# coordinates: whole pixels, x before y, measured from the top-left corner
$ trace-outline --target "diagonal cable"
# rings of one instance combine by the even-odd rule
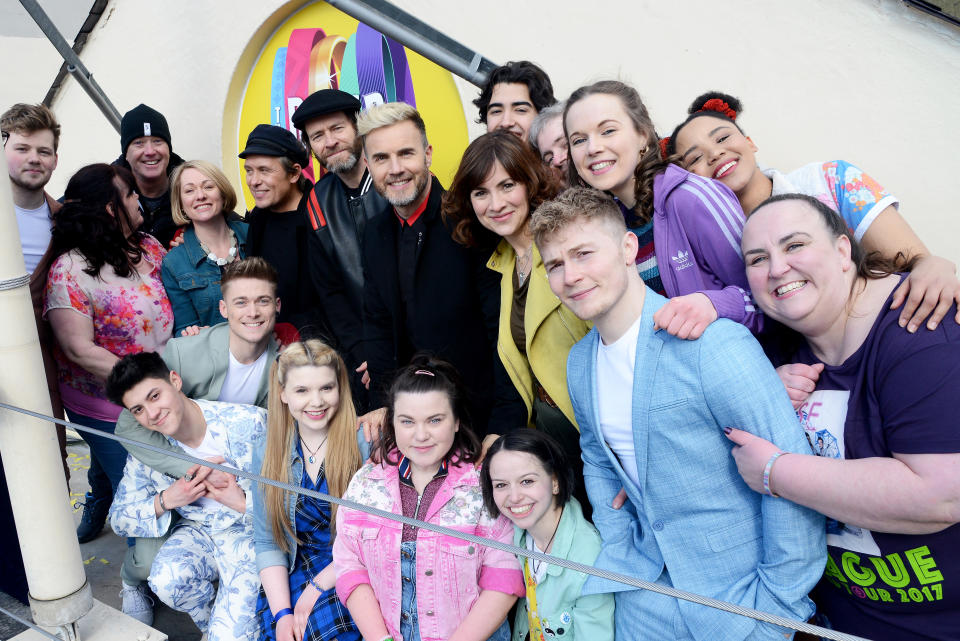
[[[80,425],[0,402],[0,408],[15,411],[44,421],[51,422],[151,451],[207,467],[291,492],[322,500],[355,510],[491,548],[617,582],[636,588],[650,591],[798,631],[837,641],[870,641],[865,638],[831,630],[796,620],[685,591],[627,575],[602,569],[494,540],[465,533],[449,528],[396,514],[283,482],[265,478],[259,475],[197,458],[180,451],[169,450],[100,430]]]

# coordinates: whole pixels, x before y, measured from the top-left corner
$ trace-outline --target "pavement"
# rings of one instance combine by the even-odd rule
[[[121,606],[120,591],[121,587],[120,570],[126,550],[126,539],[116,536],[107,524],[100,535],[89,543],[79,545],[86,573],[95,598],[119,610]],[[82,499],[89,488],[86,475],[90,462],[89,450],[85,443],[77,438],[72,438],[68,430],[68,463],[70,467],[70,495],[68,500],[76,523],[80,522],[82,508],[73,508],[74,502]],[[188,615],[171,609],[155,598],[156,605],[154,622],[152,627],[167,634],[171,641],[198,641],[202,635]],[[27,628],[0,612],[0,640],[11,639]],[[10,611],[30,621],[29,607],[0,591],[0,608]]]

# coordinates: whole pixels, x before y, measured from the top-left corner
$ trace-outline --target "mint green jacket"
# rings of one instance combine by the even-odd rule
[[[539,616],[546,640],[578,641],[614,641],[614,595],[610,594],[581,595],[587,574],[548,564],[545,579],[535,588]],[[548,554],[592,566],[601,549],[601,539],[596,529],[584,518],[578,501],[573,497],[566,503],[550,553]],[[524,641],[529,630],[526,598],[518,602],[512,641]],[[526,548],[528,532],[514,526],[514,545]],[[521,557],[521,565],[526,561]]]

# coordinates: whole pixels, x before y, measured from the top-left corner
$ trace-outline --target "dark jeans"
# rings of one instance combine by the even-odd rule
[[[80,431],[80,435],[90,448],[90,467],[87,474],[93,500],[107,499],[110,503],[122,477],[127,457],[127,451],[120,443],[101,436]],[[115,422],[104,421],[90,417],[68,410],[69,420],[80,425],[112,433],[115,429]]]

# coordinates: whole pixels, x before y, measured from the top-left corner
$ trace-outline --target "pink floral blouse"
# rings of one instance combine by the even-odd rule
[[[173,312],[161,279],[160,268],[166,252],[158,241],[151,236],[145,236],[141,244],[145,258],[153,267],[148,275],[134,273],[125,278],[118,276],[108,264],[104,266],[96,278],[83,271],[88,264],[77,250],[60,255],[53,263],[48,274],[44,304],[44,316],[50,309],[70,309],[91,319],[93,323],[94,343],[120,357],[145,351],[161,351],[170,337],[173,326]],[[121,408],[107,400],[103,381],[67,358],[59,346],[54,345],[54,354],[58,367],[60,391],[66,408],[90,417],[107,421],[116,421]]]

